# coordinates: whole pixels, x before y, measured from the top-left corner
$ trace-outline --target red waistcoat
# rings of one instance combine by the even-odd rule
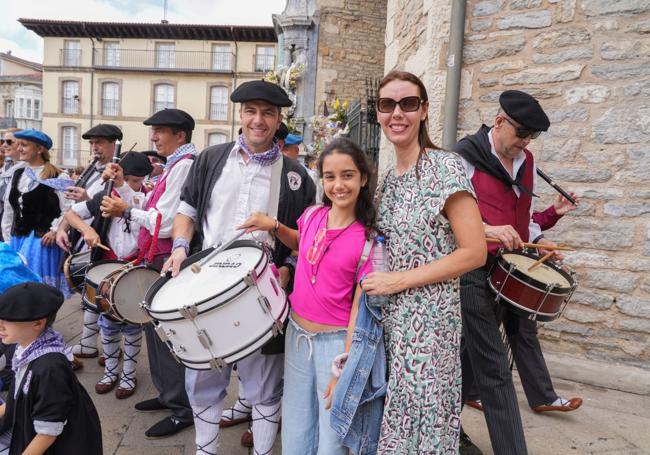
[[[529,240],[529,225],[531,217],[530,212],[532,197],[528,192],[520,191],[519,198],[513,189],[502,181],[476,168],[472,177],[472,183],[478,199],[479,208],[483,221],[489,225],[512,225],[525,243]],[[528,150],[524,150],[526,156],[521,184],[532,191],[534,166],[533,156]],[[494,255],[500,246],[496,244],[488,244],[488,252]]]

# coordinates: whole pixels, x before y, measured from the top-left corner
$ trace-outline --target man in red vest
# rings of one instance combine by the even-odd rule
[[[467,171],[475,190],[485,227],[486,236],[500,239],[506,249],[519,249],[526,242],[555,245],[543,237],[540,226],[533,220],[533,199],[536,181],[535,159],[526,146],[550,127],[550,121],[540,105],[532,96],[521,91],[509,90],[502,93],[499,100],[500,106],[492,128],[483,124],[477,133],[463,138],[454,148],[465,160]],[[525,454],[527,450],[507,355],[499,330],[500,318],[496,317],[494,294],[488,290],[487,280],[489,268],[500,245],[490,244],[487,265],[461,277],[461,306],[463,321],[463,392],[465,396],[474,384],[483,407],[494,452],[501,454]],[[522,383],[530,405],[536,411],[570,411],[578,408],[583,401],[578,398],[563,400],[554,392],[537,337],[536,322],[506,311],[508,335]]]

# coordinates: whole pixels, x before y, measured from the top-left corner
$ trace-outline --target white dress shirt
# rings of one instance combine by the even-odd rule
[[[532,216],[534,208],[534,196],[531,201],[530,211],[529,232],[529,241],[532,241],[538,238],[542,235],[542,231],[539,225],[533,221]],[[513,180],[515,180],[519,170],[524,163],[526,158],[526,154],[522,151],[513,161],[513,166],[512,173],[509,173]],[[470,183],[474,173],[475,167],[462,157],[463,162],[465,166],[467,175]],[[491,152],[495,157],[499,158],[494,145],[493,139],[492,128],[488,134],[491,147]],[[537,185],[537,177],[535,163],[533,157],[533,188],[530,190],[535,193]],[[514,185],[512,188],[519,199],[520,196],[520,188]]]
[[[247,164],[236,143],[229,154],[221,174],[214,186],[207,208],[206,217],[203,221],[203,249],[218,245],[233,238],[238,231],[234,228],[240,225],[251,215],[256,212],[268,213],[272,166],[262,166],[250,160]],[[183,201],[178,208],[178,212],[192,218],[195,222],[197,212],[195,208]],[[268,232],[255,232],[250,238],[263,242],[271,241]]]

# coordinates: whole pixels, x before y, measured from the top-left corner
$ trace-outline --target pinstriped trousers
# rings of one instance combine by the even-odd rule
[[[506,351],[499,331],[494,309],[495,301],[487,286],[487,268],[479,268],[462,276],[460,281],[461,287],[461,309],[463,328],[463,342],[461,352],[463,375],[463,397],[471,390],[473,381],[482,401],[487,425],[493,450],[496,455],[525,455],[527,451],[523,428]]]

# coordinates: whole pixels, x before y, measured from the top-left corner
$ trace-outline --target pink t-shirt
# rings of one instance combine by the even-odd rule
[[[326,229],[329,206],[311,211],[306,223],[304,218],[306,210],[297,222],[300,238],[298,259],[295,273],[294,288],[290,298],[293,311],[303,318],[318,323],[339,326],[347,326],[349,321],[354,291],[358,282],[371,271],[370,254],[357,275],[356,271],[366,240],[364,226],[357,221],[346,228],[338,229]]]

